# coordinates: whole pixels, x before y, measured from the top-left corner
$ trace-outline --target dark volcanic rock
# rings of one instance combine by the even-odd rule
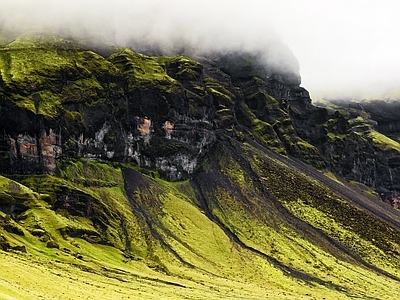
[[[3,66],[0,84],[0,166],[3,174],[57,173],[59,164],[66,159],[86,158],[120,162],[134,162],[142,167],[157,169],[163,177],[172,180],[188,178],[198,166],[202,158],[218,139],[234,138],[241,140],[250,138],[280,153],[294,156],[320,169],[327,169],[348,179],[353,179],[373,187],[388,201],[396,201],[399,177],[400,147],[375,130],[396,139],[400,122],[396,110],[398,103],[383,103],[374,101],[348,104],[344,109],[323,108],[312,105],[308,92],[300,85],[300,77],[297,70],[271,63],[267,53],[245,53],[241,52],[215,53],[193,59],[180,55],[172,57],[143,55],[128,49],[117,49],[106,58],[94,52],[80,48],[72,42],[55,37],[34,37],[21,37],[1,49],[0,59]]]
[[[216,135],[227,130],[253,131],[257,118],[265,122],[263,134],[268,133],[271,144],[279,145],[282,138],[288,151],[290,147],[284,133],[294,133],[290,123],[279,127],[279,135],[272,127],[276,120],[290,120],[285,105],[286,101],[310,100],[306,91],[298,86],[301,77],[296,73],[280,73],[262,63],[258,54],[236,53],[232,55],[214,55],[214,60],[202,58],[200,63],[183,56],[167,57],[150,57],[125,49],[117,50],[106,59],[98,54],[79,48],[71,42],[57,38],[23,37],[8,45],[3,50],[2,58],[8,66],[7,74],[13,75],[2,79],[0,133],[1,170],[6,174],[21,173],[57,173],[57,162],[66,158],[84,158],[135,162],[141,166],[158,169],[165,177],[174,180],[187,177],[197,166],[199,157],[204,154],[216,139]],[[25,61],[29,55],[28,68],[20,69],[13,67],[12,61]],[[236,118],[236,111],[246,103],[256,116],[247,110],[240,110],[243,120]]]

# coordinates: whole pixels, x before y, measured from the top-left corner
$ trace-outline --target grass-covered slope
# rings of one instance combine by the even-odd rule
[[[101,299],[130,297],[148,299],[163,297],[173,299],[185,298],[194,299],[261,299],[267,297],[287,299],[348,299],[352,298],[375,299],[396,299],[395,291],[400,285],[398,275],[400,246],[399,231],[367,212],[352,205],[348,201],[313,178],[268,155],[262,148],[232,140],[218,143],[200,169],[187,181],[171,183],[158,178],[157,173],[136,169],[129,165],[113,165],[105,163],[81,160],[63,163],[59,178],[50,175],[2,177],[1,247],[8,252],[0,252],[3,269],[1,285],[4,297],[27,299],[41,295],[77,300],[79,289],[86,295]],[[20,208],[19,214],[11,217],[4,213],[9,206],[17,204]],[[48,281],[56,281],[65,288],[56,290]],[[24,270],[38,266],[32,273]],[[34,284],[39,273],[42,279]]]

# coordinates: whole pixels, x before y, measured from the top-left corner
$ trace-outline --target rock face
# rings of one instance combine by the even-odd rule
[[[60,159],[84,157],[88,158],[121,161],[134,161],[139,165],[157,169],[170,179],[186,178],[196,168],[198,156],[215,140],[213,124],[215,111],[211,94],[203,82],[202,66],[183,57],[156,60],[126,49],[118,50],[106,59],[92,52],[80,49],[63,40],[45,40],[28,38],[15,41],[2,50],[2,62],[1,109],[1,164],[4,174],[41,172],[53,174],[57,173],[56,161]]]
[[[0,146],[2,171],[7,174],[39,172],[57,174],[57,160],[81,157],[114,161],[134,161],[140,166],[157,169],[164,177],[173,180],[187,178],[197,167],[199,157],[206,152],[216,139],[219,131],[229,131],[233,134],[252,131],[256,126],[256,133],[269,144],[279,148],[284,153],[289,149],[291,154],[305,155],[309,152],[291,145],[299,140],[295,133],[286,107],[288,101],[296,101],[303,98],[310,102],[307,91],[298,87],[300,79],[298,74],[284,74],[274,73],[260,63],[257,56],[239,53],[202,58],[200,63],[183,56],[169,57],[151,57],[136,53],[128,49],[119,49],[106,58],[87,50],[81,49],[71,42],[54,37],[22,37],[1,49],[1,125]]]
[[[387,114],[388,109],[378,110],[372,101],[368,109],[335,110],[313,106],[308,91],[299,86],[300,76],[296,70],[281,71],[265,64],[260,54],[235,52],[209,54],[194,60],[184,56],[147,56],[128,49],[117,49],[106,58],[62,38],[26,36],[20,38],[0,49],[0,100],[1,108],[0,129],[0,166],[3,174],[59,173],[58,164],[61,160],[83,158],[119,162],[134,162],[139,166],[157,170],[165,179],[176,180],[188,178],[198,166],[200,161],[217,139],[224,134],[241,139],[250,138],[280,153],[296,157],[313,166],[368,185],[377,190],[385,201],[396,203],[399,178],[400,145],[378,133],[394,136],[400,120],[395,113]]]
[[[318,146],[325,157],[329,162],[330,168],[333,172],[346,178],[368,185],[377,191],[383,200],[399,209],[399,199],[398,194],[400,190],[398,183],[400,179],[399,167],[400,155],[399,132],[396,127],[399,119],[397,108],[399,104],[395,101],[391,102],[377,100],[369,101],[357,101],[331,100],[330,103],[319,103],[318,105],[325,107],[334,116],[324,125],[327,130],[327,139]]]

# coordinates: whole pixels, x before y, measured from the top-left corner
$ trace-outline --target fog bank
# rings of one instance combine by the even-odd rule
[[[300,1],[294,0],[264,1],[214,0],[193,1],[187,0],[146,0],[116,0],[112,1],[78,0],[1,0],[0,19],[0,27],[2,32],[50,31],[76,37],[82,37],[118,46],[144,47],[149,46],[162,48],[166,52],[185,47],[199,51],[218,50],[260,50],[266,52],[270,61],[284,69],[297,70],[299,60],[302,85],[310,91],[312,97],[335,96],[367,97],[372,94],[381,95],[389,92],[395,94],[400,88],[400,39],[397,32],[400,27],[400,19],[397,15],[400,10],[400,2],[393,0],[335,0],[308,0]],[[281,41],[288,46],[290,50],[285,47]]]

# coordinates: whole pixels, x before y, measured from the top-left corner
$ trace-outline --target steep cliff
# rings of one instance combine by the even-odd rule
[[[399,101],[366,100],[362,101],[352,100],[331,100],[317,105],[324,107],[335,116],[327,124],[329,139],[320,146],[331,167],[332,171],[348,179],[363,183],[373,188],[380,195],[381,199],[399,209],[399,194],[400,189],[398,183],[400,179],[399,169],[400,157],[399,131],[397,124],[400,120],[398,114]]]
[[[185,178],[195,170],[200,156],[205,153],[215,140],[218,132],[247,135],[254,134],[262,141],[286,153],[301,157],[321,167],[316,149],[297,136],[288,112],[288,102],[311,104],[307,91],[299,87],[299,75],[274,73],[263,66],[256,55],[239,53],[214,55],[214,60],[202,58],[202,64],[183,56],[169,57],[150,57],[125,49],[117,49],[107,59],[89,50],[81,49],[74,43],[55,37],[21,37],[1,49],[2,85],[1,151],[2,155],[1,166],[5,174],[39,172],[51,174],[57,174],[57,159],[85,157],[116,161],[135,161],[138,165],[158,169],[166,178],[174,180]]]
[[[29,285],[36,273],[25,274],[23,283],[17,283],[12,264],[17,264],[14,255],[1,253],[6,271],[0,284],[6,296],[27,299],[46,295],[64,299],[95,295],[99,299],[121,298],[126,295],[144,299],[163,297],[201,299],[319,298],[336,299],[357,298],[374,299],[398,299],[393,291],[399,289],[400,213],[384,203],[365,185],[352,185],[338,175],[390,192],[396,187],[387,184],[384,174],[396,177],[394,160],[400,152],[400,145],[374,129],[377,125],[360,112],[314,107],[307,91],[301,86],[298,72],[269,65],[260,53],[209,53],[191,58],[184,56],[153,56],[141,54],[129,49],[113,49],[105,57],[75,42],[52,36],[22,36],[0,49],[0,249],[18,254],[24,267],[40,264],[44,281]],[[62,291],[46,283],[47,279],[68,286]],[[320,171],[335,172],[329,178]],[[86,280],[71,280],[75,276]],[[13,283],[21,289],[11,289]]]

